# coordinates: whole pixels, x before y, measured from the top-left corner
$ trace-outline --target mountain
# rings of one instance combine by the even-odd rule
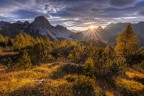
[[[72,32],[65,27],[61,26],[62,25],[57,25],[55,28],[55,29],[57,33],[55,34],[57,38],[61,39],[59,38],[64,39],[71,39],[69,36],[74,33]]]
[[[118,35],[124,31],[126,26],[127,26],[128,23],[118,23],[114,24],[110,24],[106,27],[104,29],[101,33],[102,33],[101,36],[111,45],[115,45],[116,43],[116,39]],[[137,35],[140,41],[141,45],[144,45],[144,34],[143,36],[144,32],[143,29],[144,31],[144,22],[138,22],[140,23],[132,24],[133,30]]]
[[[47,36],[51,39],[53,40],[66,39],[70,40],[85,41],[89,41],[91,40],[96,41],[100,41],[104,43],[108,43],[110,45],[115,45],[116,43],[116,39],[119,34],[123,31],[128,23],[115,23],[117,24],[112,23],[108,25],[104,28],[103,29],[100,25],[98,28],[94,29],[89,29],[82,32],[76,32],[78,33],[72,32],[65,27],[60,25],[54,26],[52,26],[48,20],[43,16],[37,16],[32,23],[30,23],[27,21],[24,22],[18,21],[14,23],[7,22],[3,21],[0,22],[0,34],[7,36],[14,37],[18,34],[21,33],[27,33],[34,37],[38,36],[42,36],[43,37]],[[144,45],[144,26],[144,22],[138,22],[140,23],[132,24],[134,32],[136,33],[140,41],[141,45]]]
[[[93,38],[95,40],[99,40],[109,44],[110,45],[116,45],[116,39],[121,32],[123,32],[128,23],[118,23],[114,24],[112,23],[108,25],[104,28],[103,29],[100,25],[97,29],[94,29],[93,31],[89,29],[85,31],[76,33],[71,35],[71,37],[75,39],[76,40],[80,41],[84,41],[91,40]],[[140,41],[141,46],[143,46],[144,44],[144,34],[143,36],[144,32],[144,22],[138,22],[140,23],[132,24],[132,26],[134,31],[137,35]]]
[[[1,21],[0,24],[0,34],[7,36],[14,37],[18,34],[20,33],[24,33],[24,32],[29,34],[34,37],[38,36],[42,36],[43,37],[47,36],[51,39],[53,40],[64,39],[73,39],[69,37],[72,33],[72,32],[65,27],[61,26],[62,25],[52,26],[47,19],[43,16],[39,16],[37,17],[36,17],[32,23],[30,23],[27,21],[24,22],[18,21],[14,23],[12,23]]]
[[[34,21],[25,28],[25,32],[26,32],[31,35],[34,36],[40,36],[44,37],[47,36],[52,39],[55,40],[60,39],[58,38],[62,39],[60,38],[66,39],[70,39],[69,37],[71,33],[71,31],[64,27],[60,25],[55,26],[57,27],[51,25],[47,19],[43,16],[38,16],[40,17],[36,17]]]
[[[14,37],[18,34],[21,33],[23,33],[23,31],[29,24],[29,22],[28,21],[23,23],[23,22],[18,21],[14,23],[7,22],[1,21],[0,24],[0,34],[7,36]]]
[[[3,27],[6,27],[10,25],[11,23],[3,21],[0,21],[0,29],[1,31]]]
[[[100,40],[96,40],[90,39],[92,40],[82,41],[80,42],[85,45],[92,46],[102,47],[106,47],[108,44]]]
[[[71,35],[71,36],[74,40],[83,41],[95,40],[96,41],[98,40],[104,42],[106,41],[101,37],[102,32],[101,34],[102,31],[103,33],[103,28],[100,26],[97,28],[93,29],[89,29],[85,31],[79,32]]]
[[[108,45],[106,41],[103,39],[101,35],[103,34],[100,32],[103,32],[103,28],[100,26],[97,28],[93,29],[89,29],[85,31],[79,32],[71,35],[71,39],[72,38],[75,40],[80,41],[84,44],[87,45],[91,45],[95,46],[104,47]]]

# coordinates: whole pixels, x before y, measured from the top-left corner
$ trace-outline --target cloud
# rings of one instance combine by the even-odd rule
[[[10,20],[19,19],[24,19],[35,18],[36,16],[43,15],[47,17],[52,24],[61,24],[65,26],[69,26],[73,27],[74,26],[83,27],[88,26],[88,24],[92,23],[96,24],[105,25],[110,22],[124,22],[122,21],[127,19],[121,19],[124,18],[131,18],[131,19],[127,20],[127,21],[131,20],[131,22],[135,21],[135,20],[139,21],[137,18],[139,18],[144,15],[144,9],[143,11],[144,5],[144,1],[142,0],[0,0],[0,20],[5,20],[12,19]],[[134,16],[135,18],[132,19]],[[90,17],[90,21],[89,19]]]
[[[143,11],[138,12],[138,14],[144,16],[144,10],[141,10]]]
[[[112,6],[119,7],[127,6],[132,5],[137,1],[135,0],[109,0],[109,2]]]
[[[17,18],[22,19],[27,18],[27,19],[31,18],[35,18],[37,16],[41,15],[42,13],[32,10],[16,10],[18,11],[13,11],[15,12],[11,13],[17,16]]]

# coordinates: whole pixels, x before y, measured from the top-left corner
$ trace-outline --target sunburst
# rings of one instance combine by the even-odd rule
[[[92,24],[89,28],[91,29],[89,30],[95,30],[97,28],[93,25]]]

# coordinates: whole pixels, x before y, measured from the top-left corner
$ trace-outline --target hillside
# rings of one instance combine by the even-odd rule
[[[123,41],[123,39],[127,40],[126,44],[129,44],[129,40],[134,41],[130,43],[130,47],[122,47],[103,45],[97,46],[104,43],[100,42],[100,41],[96,43],[92,41],[86,42],[78,42],[71,40],[64,40],[54,41],[47,37],[43,38],[40,37],[34,38],[27,34],[20,34],[13,38],[7,37],[0,35],[1,40],[0,55],[0,95],[4,96],[8,95],[21,96],[89,96],[141,96],[144,94],[143,90],[144,90],[144,47],[138,48],[133,44],[137,44],[135,34],[130,30],[123,33],[124,34],[128,32],[129,36],[133,36],[134,34],[134,39],[130,37],[119,39]],[[118,44],[123,44],[123,42],[118,42]],[[122,54],[120,50],[126,50],[123,52]],[[129,24],[127,28],[131,28]],[[126,36],[126,35],[119,35],[122,36]],[[119,50],[116,49],[119,48]]]
[[[85,80],[80,82],[83,84],[86,82],[93,83],[89,81],[84,81],[86,80],[86,77],[84,77],[79,69],[83,69],[81,65],[78,66],[74,64],[65,63],[61,62],[54,62],[56,63],[42,64],[42,65],[31,70],[24,71],[20,71],[8,72],[7,71],[6,67],[1,67],[0,70],[0,95],[6,95],[6,94],[18,96],[57,96],[55,95],[62,96],[74,96],[78,93],[75,93],[77,89],[75,89],[75,86],[80,87],[88,86],[91,87],[91,85],[77,85],[79,79],[80,80],[82,79],[80,78],[85,78]],[[117,88],[112,88],[108,86],[112,86],[111,84],[107,82],[103,82],[97,78],[95,81],[96,82],[95,89],[97,95],[99,96],[103,95],[108,96],[120,96],[122,95],[121,92],[124,89],[130,92],[142,92],[142,91],[144,88],[143,82],[137,80],[143,80],[144,78],[144,74],[134,71],[127,71],[125,75],[126,75],[126,78],[118,77],[117,77],[113,83],[116,84]],[[79,89],[79,95],[84,96],[80,94],[84,93],[83,92],[83,89]],[[89,79],[88,76],[87,79]]]

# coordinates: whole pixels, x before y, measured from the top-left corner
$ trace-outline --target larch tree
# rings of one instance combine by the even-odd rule
[[[117,44],[115,48],[116,56],[126,56],[136,51],[139,45],[139,41],[136,34],[134,32],[132,28],[132,25],[129,23],[126,27],[123,33],[120,34],[117,39]]]
[[[88,58],[85,63],[84,68],[84,73],[89,76],[93,76],[94,74],[94,63],[93,59],[89,58]]]

